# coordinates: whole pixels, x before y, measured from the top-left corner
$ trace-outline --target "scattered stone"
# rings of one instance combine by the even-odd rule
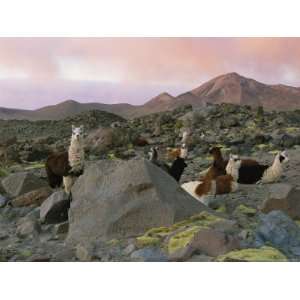
[[[83,261],[89,262],[93,260],[94,254],[93,256],[94,249],[91,247],[84,246],[80,244],[79,243],[76,247],[76,256],[78,260]]]
[[[286,262],[287,260],[286,256],[276,249],[271,247],[264,246],[260,248],[259,248],[236,250],[217,257],[216,261],[229,262],[278,262],[276,261],[282,262]]]
[[[8,198],[4,197],[5,196],[0,195],[0,208],[4,207],[8,202]]]
[[[262,204],[260,209],[263,213],[267,213],[274,210],[282,210],[292,218],[295,219],[300,219],[300,187],[293,187],[289,184],[281,183],[279,184],[274,184],[270,187],[269,191],[269,196]]]
[[[287,215],[281,211],[271,211],[269,214],[260,214],[260,223],[257,229],[256,234],[256,244],[259,246],[263,245],[266,243],[270,244],[280,250],[286,255],[300,256],[300,227]]]
[[[11,202],[14,207],[28,206],[31,205],[39,206],[51,195],[52,191],[49,187],[42,187],[42,188],[29,192],[18,197],[12,200]]]
[[[10,196],[14,198],[31,191],[38,189],[42,187],[48,186],[48,184],[43,180],[28,172],[18,172],[20,173],[15,173],[10,175],[6,177],[2,180],[2,185],[4,189]]]
[[[121,161],[117,160],[96,162],[85,171],[72,188],[72,201],[69,216],[70,227],[67,239],[68,244],[88,243],[94,240],[106,240],[140,235],[152,227],[169,226],[198,212],[208,210],[205,206],[181,189],[177,182],[166,173],[147,160],[136,159],[128,161]]]
[[[131,259],[136,261],[151,262],[164,262],[168,261],[168,258],[167,257],[160,248],[149,247],[134,251],[131,255]]]
[[[195,251],[200,252],[213,257],[223,254],[234,249],[239,248],[239,243],[238,239],[224,233],[208,228],[192,228],[186,231],[180,232],[171,237],[168,243],[168,247],[169,255],[170,260],[185,260],[189,258]]]
[[[40,218],[43,223],[50,224],[60,223],[65,221],[68,220],[68,212],[70,204],[69,194],[68,196],[64,191],[59,191],[55,192],[48,198],[44,201],[40,208]]]
[[[37,221],[33,219],[29,218],[25,218],[20,221],[18,226],[17,227],[16,232],[17,236],[21,238],[30,237],[36,237],[39,233],[41,230],[41,229]]]
[[[128,245],[123,251],[124,255],[128,256],[129,255],[136,249],[135,245],[132,243]]]
[[[68,221],[58,224],[56,224],[54,228],[55,235],[67,234],[69,229],[69,222]]]

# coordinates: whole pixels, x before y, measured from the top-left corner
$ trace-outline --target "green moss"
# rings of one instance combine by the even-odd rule
[[[9,175],[9,172],[5,169],[4,168],[0,168],[0,177],[5,177]]]
[[[243,204],[241,204],[234,210],[234,214],[243,214],[248,216],[252,216],[256,214],[256,209],[251,207],[249,207]]]
[[[300,128],[296,127],[288,127],[287,129],[286,127],[286,132],[289,133],[294,133],[298,131],[299,131]]]
[[[253,262],[268,262],[283,261],[287,261],[287,258],[278,250],[274,248],[268,246],[264,246],[264,247],[258,249],[254,248],[242,249],[244,250],[238,250],[232,251],[224,255],[219,256],[216,260],[219,261],[232,261],[237,260]]]
[[[189,227],[188,229],[178,233],[171,237],[168,243],[167,248],[167,249],[170,255],[171,254],[187,246],[192,240],[195,234],[203,227],[199,226],[191,226],[193,227]]]
[[[23,169],[25,170],[40,169],[45,167],[45,164],[43,163],[37,163],[33,164]]]
[[[193,238],[194,234],[202,228],[207,228],[211,227],[218,222],[225,219],[213,215],[207,212],[202,212],[200,213],[180,222],[176,223],[169,227],[161,227],[155,228],[148,230],[145,234],[141,236],[136,238],[137,246],[139,247],[143,247],[151,245],[161,245],[164,239],[172,234],[175,234],[170,239],[167,245],[167,250],[171,253],[187,245],[189,241]]]
[[[219,213],[226,213],[226,209],[225,205],[222,205],[215,210],[215,211]]]
[[[32,256],[32,254],[31,250],[27,249],[25,249],[19,252],[19,254],[23,257],[28,257]]]
[[[261,150],[265,149],[269,146],[266,144],[260,144],[255,146],[257,147],[257,148]]]
[[[107,244],[107,245],[111,246],[115,246],[120,243],[120,241],[116,239],[111,239],[113,240],[110,240],[106,242]]]
[[[138,248],[139,247],[154,246],[161,244],[160,243],[161,239],[157,237],[143,236],[136,238]]]

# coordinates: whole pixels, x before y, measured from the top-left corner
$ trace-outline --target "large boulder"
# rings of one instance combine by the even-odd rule
[[[172,177],[147,160],[140,159],[127,161],[113,160],[99,161],[87,168],[84,174],[77,181],[72,189],[72,200],[69,216],[70,227],[67,241],[71,244],[90,242],[96,239],[105,240],[139,235],[152,227],[169,226],[192,215],[208,209],[184,191]]]
[[[20,173],[15,173],[8,176],[2,180],[2,185],[6,193],[9,194],[12,198],[17,197],[28,192],[47,186],[47,182],[30,173],[26,172],[18,172]]]
[[[267,243],[280,250],[287,256],[300,256],[300,227],[287,215],[281,211],[271,211],[269,214],[260,214],[260,223],[257,229],[256,234],[256,243],[258,247]]]
[[[270,186],[269,191],[269,195],[263,202],[260,209],[263,213],[267,213],[274,210],[281,210],[288,214],[291,218],[296,219],[300,219],[300,187],[292,187],[291,185],[283,183],[282,184],[278,184],[274,184]]]
[[[70,197],[62,190],[54,192],[49,198],[48,198],[43,202],[40,208],[40,219],[43,223],[52,224],[60,223],[65,221],[68,220],[68,212],[70,205]]]

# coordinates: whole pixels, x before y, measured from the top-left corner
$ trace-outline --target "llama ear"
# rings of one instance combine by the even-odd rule
[[[75,127],[76,126],[72,124],[72,131],[74,131]]]
[[[84,131],[84,125],[81,125],[80,127],[81,131]]]

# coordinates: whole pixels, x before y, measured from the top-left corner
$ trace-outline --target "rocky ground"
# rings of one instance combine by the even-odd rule
[[[0,195],[0,261],[244,261],[298,261],[300,257],[300,192],[300,111],[278,113],[231,105],[213,105],[194,112],[190,107],[179,108],[172,112],[156,114],[128,121],[110,114],[95,112],[84,113],[74,118],[58,121],[1,121],[1,129],[4,133],[0,142],[1,176]],[[253,157],[263,163],[271,163],[277,150],[287,149],[290,160],[279,183],[263,185],[241,185],[238,193],[210,198],[206,207],[182,191],[175,181],[162,171],[143,159],[152,145],[158,145],[161,150],[160,159],[165,160],[165,148],[179,146],[182,131],[187,129],[192,132],[189,147],[188,165],[180,183],[197,179],[199,173],[212,162],[207,150],[213,145],[221,145],[225,156],[230,152],[237,153],[244,157]],[[53,191],[48,187],[43,162],[50,152],[68,147],[71,123],[86,125],[86,134],[87,171],[76,183],[73,189],[73,198],[70,209],[69,199],[61,190]]]

